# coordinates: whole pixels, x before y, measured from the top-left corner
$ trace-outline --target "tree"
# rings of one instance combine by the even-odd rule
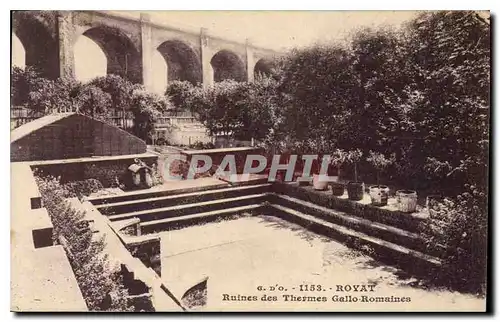
[[[292,51],[283,61],[280,89],[283,93],[283,120],[281,130],[285,136],[305,147],[316,146],[317,151],[310,151],[315,153],[322,152],[330,153],[334,147],[345,147],[347,142],[351,142],[351,137],[354,133],[350,132],[349,118],[352,110],[351,99],[355,80],[352,75],[351,56],[347,48],[332,43],[332,45],[318,45],[303,49]]]
[[[77,111],[81,113],[92,117],[96,119],[107,120],[108,118],[109,109],[112,103],[112,99],[110,94],[105,92],[97,86],[89,84],[85,84],[87,85],[80,86],[76,95],[74,99],[74,105]]]
[[[351,126],[352,140],[349,145],[361,148],[366,152],[375,148],[385,153],[395,149],[395,138],[401,136],[400,122],[405,118],[400,106],[405,99],[404,87],[407,82],[403,67],[405,63],[404,49],[399,32],[386,28],[373,29],[367,28],[356,32],[350,39],[350,48],[352,56],[353,77],[351,102],[352,112],[349,122]]]
[[[111,99],[110,113],[114,113],[116,116],[120,112],[124,122],[128,115],[128,113],[132,104],[133,94],[135,90],[141,88],[141,85],[133,83],[118,75],[111,74],[104,76],[95,78],[89,82],[89,84],[98,87],[104,92],[110,95]]]
[[[346,151],[341,149],[336,149],[330,156],[330,160],[331,164],[337,167],[337,175],[340,180],[341,174],[341,169],[342,165],[348,161],[348,158],[350,154]]]
[[[408,70],[410,78],[407,92],[413,93],[410,103],[409,116],[414,128],[412,135],[416,150],[408,151],[415,163],[426,164],[425,169],[435,173],[437,164],[448,163],[452,170],[441,178],[443,186],[463,186],[464,182],[481,182],[484,187],[487,169],[487,150],[489,136],[490,36],[490,26],[482,20],[478,19],[476,12],[455,11],[451,12],[423,13],[408,24],[405,35],[406,39]]]
[[[201,123],[206,127],[211,136],[220,135],[234,137],[239,128],[242,126],[240,116],[243,99],[243,84],[232,80],[224,80],[226,81],[216,83],[206,88],[203,88],[199,86],[194,88],[190,102],[190,107],[196,115]]]
[[[30,89],[26,106],[32,111],[36,113],[42,113],[46,114],[54,112],[67,112],[74,111],[73,105],[73,101],[70,94],[74,85],[73,81],[59,79],[55,80],[51,80],[43,78],[39,78]]]
[[[36,83],[40,81],[41,77],[39,73],[34,68],[30,66],[26,66],[24,70],[16,66],[12,68],[11,77],[11,106],[25,106],[27,103],[29,98],[29,94],[32,88],[34,88]]]
[[[161,115],[171,106],[168,100],[164,97],[147,91],[143,88],[134,90],[132,97],[130,109],[134,117],[134,125],[132,129],[133,134],[145,140],[149,140],[152,136],[154,131],[154,124]]]
[[[358,182],[358,163],[360,162],[363,155],[363,153],[360,149],[356,149],[347,152],[346,161],[354,165],[354,182]]]
[[[422,164],[424,169],[419,175],[433,176],[437,185],[451,197],[443,204],[439,216],[425,223],[430,242],[448,247],[445,255],[445,272],[455,285],[478,291],[485,281],[488,205],[488,179],[490,58],[490,26],[487,20],[479,19],[477,13],[465,11],[423,13],[408,24],[405,34],[408,62],[406,69],[410,76],[407,92],[411,93],[408,113],[413,129],[408,151],[410,165]]]
[[[180,109],[184,109],[190,105],[189,99],[192,97],[193,86],[190,82],[186,81],[181,81],[175,80],[177,81],[170,82],[166,90],[165,95],[170,98],[171,101],[175,108]]]
[[[242,101],[238,106],[240,110],[241,126],[238,130],[236,136],[246,139],[252,138],[260,141],[266,138],[277,122],[279,122],[279,112],[282,106],[282,97],[278,90],[279,83],[274,77],[265,75],[256,76],[255,82],[247,83],[242,83],[241,88]]]
[[[241,140],[248,140],[252,139],[263,140],[268,136],[277,119],[276,114],[280,106],[277,86],[278,82],[270,76],[258,77],[253,83],[226,80],[205,88],[198,86],[183,92],[188,93],[184,99],[189,109],[193,111],[202,124],[207,128],[210,135],[221,135]]]
[[[383,154],[378,152],[370,151],[370,154],[367,160],[371,165],[375,168],[376,172],[377,185],[381,184],[380,183],[380,174],[390,166],[395,160],[395,154],[393,154],[389,157],[387,157]]]

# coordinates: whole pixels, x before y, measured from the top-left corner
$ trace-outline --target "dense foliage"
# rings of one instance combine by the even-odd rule
[[[48,114],[54,112],[77,112],[104,121],[112,123],[119,111],[123,118],[133,117],[133,128],[125,128],[143,139],[148,140],[151,136],[154,123],[162,112],[173,107],[168,97],[162,96],[146,91],[142,85],[132,83],[115,74],[96,78],[87,83],[83,83],[72,80],[52,80],[41,77],[36,71],[29,67],[24,70],[14,67],[12,73],[11,96],[13,106],[24,106],[34,113]]]
[[[348,45],[320,45],[294,51],[286,59],[282,73],[281,86],[287,97],[287,103],[284,107],[285,124],[281,137],[294,142],[297,152],[309,152],[312,146],[316,153],[329,152],[338,149],[354,151],[358,149],[366,155],[371,151],[370,163],[377,168],[391,168],[389,179],[396,185],[413,187],[419,190],[448,196],[448,200],[439,214],[425,223],[429,241],[448,246],[449,250],[445,257],[445,270],[455,286],[461,285],[470,290],[477,290],[479,285],[485,282],[488,162],[489,137],[490,35],[490,23],[474,12],[457,11],[420,14],[399,31],[384,29],[359,31],[350,38]],[[366,159],[360,162],[360,174],[362,178],[374,172]],[[390,163],[385,162],[383,167],[377,155],[393,156]]]
[[[153,135],[154,125],[157,120],[169,107],[169,102],[166,98],[142,89],[138,89],[134,91],[130,104],[130,109],[134,117],[134,125],[132,129],[132,133],[141,138],[146,139],[150,138]]]
[[[273,77],[261,76],[254,82],[238,82],[231,80],[226,80],[205,88],[198,86],[194,86],[187,82],[173,82],[167,89],[167,94],[171,97],[174,104],[193,112],[206,127],[210,135],[218,135],[243,140],[257,139],[262,140],[268,135],[275,122],[274,112],[278,109],[280,96],[277,90],[277,82]]]
[[[175,108],[181,110],[190,105],[188,101],[192,96],[191,93],[193,86],[190,82],[186,81],[173,81],[168,84],[165,95],[170,98],[172,103]]]

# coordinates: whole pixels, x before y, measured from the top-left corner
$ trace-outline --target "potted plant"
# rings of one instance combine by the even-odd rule
[[[358,201],[363,199],[364,193],[364,183],[358,181],[358,176],[357,165],[361,159],[363,153],[360,149],[356,149],[348,152],[346,161],[354,165],[354,181],[348,182],[347,186],[348,198],[351,200]]]
[[[417,192],[413,190],[398,190],[396,193],[396,197],[397,201],[398,209],[403,212],[408,213],[414,212],[416,210],[417,200]]]
[[[323,191],[327,189],[328,185],[327,174],[320,174],[321,168],[321,166],[325,157],[326,156],[323,156],[319,158],[320,162],[318,162],[318,165],[314,174],[313,175],[313,186],[315,190],[319,190]]]
[[[341,149],[337,149],[332,153],[331,158],[331,164],[333,164],[337,169],[337,180],[334,181],[330,183],[332,191],[333,196],[342,196],[344,193],[344,184],[340,181],[341,173],[341,166],[347,161],[348,153],[345,151]]]
[[[370,155],[366,160],[376,169],[376,185],[369,187],[369,193],[371,200],[372,205],[379,206],[383,206],[387,205],[388,200],[389,190],[388,186],[380,185],[380,173],[384,171],[387,167],[393,163],[395,159],[394,153],[389,159],[384,154],[372,151],[370,151]]]

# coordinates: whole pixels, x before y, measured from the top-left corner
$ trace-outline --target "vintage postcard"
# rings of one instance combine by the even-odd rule
[[[12,11],[11,112],[11,310],[17,312],[61,311],[196,312],[485,312],[487,307],[490,104],[490,15],[488,11],[29,11]]]

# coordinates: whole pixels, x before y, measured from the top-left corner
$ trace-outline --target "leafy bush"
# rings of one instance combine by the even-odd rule
[[[84,214],[72,208],[65,198],[83,196],[83,191],[75,191],[80,188],[86,192],[94,191],[100,187],[98,180],[88,180],[65,185],[61,185],[56,178],[36,178],[42,197],[42,201],[50,216],[54,229],[54,239],[56,243],[62,243],[67,253],[80,289],[89,309],[93,311],[133,311],[127,302],[128,294],[122,283],[121,276],[117,267],[111,267],[107,255],[102,254],[105,245],[103,239],[95,240],[92,231],[85,228]]]
[[[166,90],[165,95],[171,99],[173,105],[178,109],[183,109],[191,105],[189,101],[191,99],[194,86],[190,82],[186,81],[182,81],[174,80],[176,81],[169,82],[168,86]]]
[[[72,104],[76,111],[78,112],[96,119],[100,119],[104,121],[108,121],[108,113],[111,106],[111,96],[100,89],[100,88],[93,85],[88,85],[88,84],[80,87],[76,97],[73,104]]]
[[[370,154],[367,160],[375,169],[377,174],[377,185],[379,184],[380,178],[380,173],[385,170],[390,165],[395,161],[395,154],[392,154],[391,157],[386,157],[384,154],[376,152],[370,150]]]
[[[466,191],[455,198],[447,198],[438,206],[432,217],[427,220],[423,225],[424,236],[430,246],[443,245],[447,250],[443,253],[444,267],[436,277],[449,283],[453,288],[474,293],[484,294],[486,285],[487,251],[488,247],[487,238],[488,211],[487,206],[487,194],[476,186],[467,185]]]
[[[276,120],[275,113],[279,106],[279,94],[277,88],[277,81],[270,77],[259,77],[254,83],[240,82],[226,80],[205,88],[199,86],[188,88],[181,87],[179,83],[167,91],[176,100],[182,100],[184,105],[195,114],[201,123],[207,128],[210,135],[215,136],[223,136],[234,139],[243,140],[249,140],[253,138],[257,140],[262,140],[268,135]],[[180,92],[174,94],[174,90]]]
[[[214,149],[215,147],[215,145],[213,143],[209,142],[205,143],[198,141],[195,142],[189,146],[190,148],[198,150],[209,149]]]
[[[349,154],[345,151],[341,149],[336,149],[330,156],[330,163],[335,166],[337,167],[337,175],[340,180],[340,170],[343,164],[347,162]]]
[[[99,180],[95,179],[89,179],[81,181],[75,181],[64,184],[63,187],[66,197],[67,198],[73,197],[77,197],[80,199],[91,194],[103,189],[103,185]]]
[[[154,123],[163,112],[173,107],[168,98],[146,91],[142,85],[134,84],[116,75],[109,75],[102,77],[98,77],[85,84],[72,80],[64,80],[60,79],[52,80],[41,77],[35,70],[29,67],[25,70],[15,67],[12,71],[11,99],[13,104],[17,106],[21,105],[34,112],[46,114],[57,112],[78,112],[103,121],[110,121],[117,111],[121,111],[124,117],[134,117],[134,125],[131,131],[142,139],[149,140],[153,131]]]
[[[137,89],[133,94],[130,108],[134,118],[134,125],[132,129],[133,134],[145,140],[151,139],[154,129],[154,124],[161,115],[164,112],[169,108],[169,103],[166,98],[153,93],[148,92],[143,89]]]
[[[116,110],[127,111],[129,110],[132,103],[132,100],[135,90],[141,88],[141,85],[135,84],[117,75],[112,74],[92,79],[88,84],[99,88],[106,93],[110,95],[112,103],[111,102],[111,107]]]
[[[11,74],[11,105],[16,106],[26,106],[29,98],[29,94],[38,84],[42,78],[40,74],[37,70],[30,66],[26,66],[24,70],[18,67],[13,67]]]
[[[363,155],[363,152],[359,149],[355,149],[357,150],[352,150],[348,152],[346,157],[346,161],[354,165],[354,181],[357,182],[358,182],[358,163],[360,162]]]

